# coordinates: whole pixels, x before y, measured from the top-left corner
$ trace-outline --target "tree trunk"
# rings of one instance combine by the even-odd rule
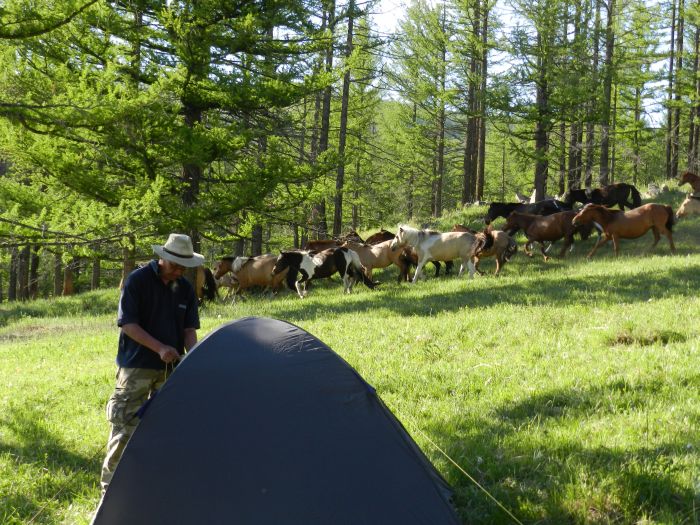
[[[91,290],[96,290],[100,288],[101,268],[101,263],[100,258],[96,256],[92,259],[91,278]]]
[[[18,278],[19,256],[19,252],[17,247],[11,248],[10,263],[10,267],[8,285],[8,301],[17,301],[17,284]]]
[[[328,85],[324,90],[322,100],[321,123],[321,127],[319,135],[319,144],[318,151],[320,154],[328,150],[329,143],[331,103],[332,86]],[[333,69],[333,33],[335,25],[335,0],[329,0],[325,11],[325,15],[327,19],[327,27],[331,36],[329,41],[326,46],[325,57],[325,72],[330,75]],[[328,235],[328,227],[326,215],[326,204],[325,199],[321,199],[314,207],[312,214],[313,221],[316,230],[315,234],[317,239],[325,239]]]
[[[19,297],[20,301],[25,301],[30,298],[29,287],[29,271],[31,247],[28,245],[22,248],[19,253],[18,279]]]
[[[633,143],[634,160],[633,165],[633,179],[632,184],[636,186],[638,182],[638,176],[640,157],[639,130],[641,126],[641,90],[638,86],[635,90],[634,126]]]
[[[261,224],[256,224],[252,227],[251,236],[251,256],[258,256],[262,254],[263,234],[263,228]]]
[[[559,164],[559,169],[558,192],[559,196],[563,195],[565,191],[566,175],[566,161],[567,157],[566,146],[566,123],[562,121],[560,124],[560,141]]]
[[[603,186],[609,184],[610,126],[611,112],[611,97],[613,70],[613,60],[615,35],[614,30],[615,4],[615,0],[609,0],[607,4],[607,17],[605,43],[604,76],[603,81],[603,98],[601,112],[602,116],[601,121],[601,147],[600,162],[599,183]]]
[[[359,219],[360,209],[357,203],[360,197],[360,193],[356,188],[353,193],[352,216],[352,228],[355,232],[359,226]],[[359,154],[356,159],[355,166],[355,188],[359,187],[360,183],[361,169],[361,162]]]
[[[580,186],[580,167],[577,163],[578,158],[577,155],[581,148],[578,142],[580,124],[577,120],[571,123],[570,127],[568,159],[567,186],[569,190],[578,189]]]
[[[412,166],[409,170],[409,174],[407,193],[407,218],[409,221],[413,218],[414,212],[414,196],[416,176],[415,173],[415,167]],[[417,103],[413,102],[413,106],[412,123],[414,129],[417,122]]]
[[[63,286],[63,267],[62,254],[59,252],[54,254],[54,268],[53,291],[53,297],[58,297],[62,294]]]
[[[676,51],[677,49],[676,74],[676,79],[674,88],[675,94],[675,113],[673,122],[673,126],[671,156],[671,169],[670,178],[676,178],[678,175],[678,170],[680,143],[679,137],[680,135],[680,120],[682,100],[681,102],[683,85],[682,81],[683,61],[684,23],[684,0],[679,0],[678,13],[677,40]]]
[[[182,173],[183,187],[181,199],[183,204],[186,209],[194,208],[197,204],[200,191],[200,184],[202,177],[202,169],[201,165],[193,162],[185,162],[182,167]],[[188,104],[187,101],[183,101],[183,108],[185,123],[188,128],[193,129],[201,124],[203,115],[202,109],[194,104]],[[196,228],[192,228],[187,232],[191,239],[194,252],[200,252],[200,244],[201,244],[199,232]],[[196,268],[188,268],[184,274],[191,283],[196,283]]]
[[[595,134],[594,117],[597,106],[597,98],[596,91],[598,87],[599,42],[600,38],[600,29],[601,23],[600,18],[601,0],[596,0],[595,9],[595,17],[593,37],[592,79],[591,84],[593,92],[593,97],[587,102],[586,147],[586,157],[584,187],[590,188],[592,184],[592,176],[594,161],[594,152]]]
[[[232,249],[231,256],[236,257],[244,255],[245,241],[242,237],[236,237],[232,244]],[[234,235],[238,235],[243,220],[239,214],[233,217],[231,224],[231,230]]]
[[[488,21],[489,15],[488,2],[484,2],[483,14],[482,35],[481,42],[482,46],[481,67],[481,84],[479,96],[479,134],[478,169],[475,201],[483,201],[485,179],[486,129],[486,118],[487,110],[486,103],[487,83],[488,61]]]
[[[698,75],[700,68],[700,26],[695,29],[694,54],[694,59],[692,75],[693,80],[693,94],[691,98],[691,103],[689,121],[689,140],[688,163],[688,169],[696,173],[698,172],[698,150],[700,145],[698,142],[700,127],[700,122],[697,121],[700,119],[700,76]]]
[[[538,57],[539,76],[536,88],[537,119],[535,133],[535,154],[536,158],[534,182],[535,190],[535,200],[539,201],[544,199],[546,194],[546,186],[548,171],[548,156],[550,121],[550,110],[548,104],[549,87],[547,77],[548,73],[547,69],[548,65],[542,57]],[[538,47],[542,46],[541,35],[538,34]]]
[[[472,51],[470,61],[470,69],[467,96],[467,123],[463,164],[463,171],[462,204],[474,201],[476,192],[478,171],[478,139],[479,129],[477,123],[478,104],[477,99],[477,80],[480,57],[476,47],[472,45]],[[475,36],[480,34],[480,7],[479,0],[474,0],[474,19],[472,23],[473,32]]]
[[[506,142],[507,138],[504,134],[502,149],[501,170],[501,189],[500,198],[501,202],[505,202],[505,192],[506,170]]]
[[[436,174],[434,194],[434,202],[433,217],[441,217],[443,205],[442,200],[443,185],[445,166],[445,127],[446,113],[445,104],[447,65],[446,60],[447,52],[446,45],[443,41],[440,53],[440,62],[439,85],[438,87],[440,95],[438,115],[437,130],[438,143],[437,144],[437,159]],[[444,36],[446,24],[446,10],[443,5],[442,14],[441,27],[442,33]]]
[[[674,83],[675,50],[676,36],[676,0],[672,0],[671,25],[671,37],[670,42],[671,44],[669,58],[668,89],[667,96],[668,105],[667,114],[666,145],[666,179],[670,178],[672,169],[672,137],[674,124],[673,121],[673,111],[671,102],[673,98]]]
[[[611,126],[610,149],[611,153],[610,164],[610,170],[609,183],[612,184],[616,182],[616,148],[617,144],[616,135],[617,113],[618,91],[617,86],[613,85],[613,96],[612,109]]]
[[[582,136],[583,128],[580,109],[577,105],[572,108],[568,149],[568,169],[566,177],[566,185],[568,190],[579,189],[581,184],[582,152]],[[588,16],[586,22],[582,21],[583,14],[582,4],[581,0],[577,0],[575,10],[573,47],[575,51],[571,54],[577,59],[583,61],[583,57],[576,54],[580,47],[582,28],[584,32],[588,24]],[[566,25],[563,31],[567,31]]]
[[[343,204],[343,194],[345,171],[345,154],[348,114],[350,84],[351,80],[350,68],[348,62],[353,50],[353,33],[354,11],[355,7],[354,0],[350,0],[348,8],[348,24],[345,55],[346,59],[346,70],[343,77],[340,122],[338,154],[339,155],[335,190],[333,230],[333,235],[337,237],[341,234],[343,214],[342,210]]]
[[[39,248],[36,244],[31,250],[29,270],[29,298],[34,299],[38,298],[38,285],[39,283],[38,270],[40,262],[39,253]]]
[[[63,274],[63,285],[62,296],[69,296],[73,295],[75,291],[74,286],[74,268],[77,262],[75,258],[73,258],[70,263],[65,266]]]

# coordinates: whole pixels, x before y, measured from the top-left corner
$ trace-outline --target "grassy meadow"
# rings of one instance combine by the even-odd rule
[[[545,263],[539,255],[529,259],[520,252],[495,279],[490,259],[480,265],[489,273],[471,280],[430,276],[415,285],[395,283],[396,269],[374,273],[383,284],[374,292],[358,284],[353,295],[343,296],[339,280],[313,286],[304,301],[287,291],[272,299],[254,295],[235,304],[211,304],[202,309],[200,338],[225,322],[248,315],[275,317],[295,323],[324,341],[351,364],[373,386],[454,489],[457,511],[466,524],[700,524],[700,216],[676,224],[677,255],[671,255],[665,237],[650,254],[651,235],[622,243],[622,256],[614,258],[610,244],[589,261],[584,257],[595,241],[577,242],[573,254]],[[108,429],[103,408],[113,388],[117,334],[115,323],[118,292],[114,289],[47,301],[0,305],[0,523],[87,523],[99,497],[99,475]],[[484,207],[444,219],[477,224]],[[517,518],[513,519],[460,470],[465,471]],[[679,191],[665,197],[676,208],[683,196]]]

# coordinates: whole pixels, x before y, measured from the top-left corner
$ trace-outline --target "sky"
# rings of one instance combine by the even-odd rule
[[[375,14],[373,18],[378,30],[383,33],[391,33],[396,29],[398,22],[404,15],[406,8],[406,4],[405,0],[380,0],[378,4],[374,9]]]

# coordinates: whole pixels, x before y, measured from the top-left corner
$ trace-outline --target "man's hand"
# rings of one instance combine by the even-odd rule
[[[172,363],[179,360],[180,356],[174,347],[166,345],[164,345],[158,348],[158,353],[162,361],[166,363]]]

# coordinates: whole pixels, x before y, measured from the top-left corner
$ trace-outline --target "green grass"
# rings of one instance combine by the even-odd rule
[[[455,500],[460,516],[470,524],[503,524],[515,522],[459,470],[433,443],[481,484],[524,524],[700,524],[700,298],[700,218],[685,220],[676,226],[677,255],[671,255],[664,238],[652,255],[646,252],[652,237],[622,243],[622,256],[614,259],[611,247],[602,248],[591,262],[584,258],[594,239],[578,244],[572,255],[546,263],[519,253],[498,277],[425,279],[414,286],[394,283],[394,269],[376,275],[384,283],[374,293],[360,286],[352,296],[343,296],[339,281],[313,287],[304,301],[287,292],[272,300],[254,295],[239,303],[208,305],[202,311],[202,336],[229,320],[251,315],[281,318],[301,326],[331,346],[370,382],[455,490]],[[23,304],[3,304],[0,314],[0,523],[27,523],[39,512],[33,523],[87,523],[99,496],[98,477],[108,430],[103,408],[113,386],[117,333],[115,325],[116,289],[74,297]],[[444,222],[476,222],[483,208],[447,217]],[[493,272],[493,262],[485,260],[481,268]]]

